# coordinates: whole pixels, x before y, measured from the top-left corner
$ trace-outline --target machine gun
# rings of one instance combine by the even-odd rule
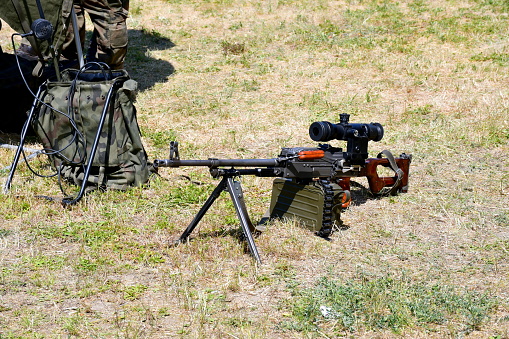
[[[280,155],[276,158],[268,159],[233,159],[181,160],[179,156],[178,142],[171,142],[169,159],[154,161],[154,167],[208,166],[212,177],[222,179],[176,243],[186,242],[189,236],[213,203],[220,195],[222,191],[228,191],[233,202],[251,253],[257,262],[261,262],[252,233],[260,231],[262,227],[255,227],[250,219],[246,208],[241,185],[237,178],[247,174],[262,177],[277,177],[274,181],[270,210],[265,219],[270,218],[295,217],[299,219],[319,236],[328,239],[335,229],[341,226],[340,214],[342,209],[347,207],[351,201],[350,177],[367,177],[370,192],[376,196],[388,195],[407,192],[411,155],[403,154],[396,158],[388,151],[383,151],[375,158],[368,159],[368,141],[381,141],[384,134],[383,126],[378,123],[365,124],[361,123],[349,124],[349,114],[341,114],[339,123],[335,124],[324,121],[311,123],[309,134],[313,141],[347,140],[347,150],[320,143],[317,147],[304,147],[282,148]],[[378,166],[386,167],[394,170],[394,176],[380,177],[377,171]]]

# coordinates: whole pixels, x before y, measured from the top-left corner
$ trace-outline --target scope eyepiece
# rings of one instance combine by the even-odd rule
[[[371,123],[369,124],[362,124],[364,129],[365,129],[369,140],[375,141],[376,142],[380,141],[383,137],[384,135],[384,131],[383,126],[379,123]]]
[[[327,121],[321,121],[319,122],[315,122],[310,125],[309,132],[310,138],[315,141],[345,140],[361,138],[367,138],[368,140],[379,141],[383,138],[384,132],[383,126],[381,124],[377,123],[364,124],[360,123],[351,124],[342,122],[337,124],[334,124]]]

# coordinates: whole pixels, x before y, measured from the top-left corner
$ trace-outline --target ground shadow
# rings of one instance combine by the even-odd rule
[[[138,82],[140,91],[146,90],[152,87],[157,83],[166,82],[169,76],[174,73],[175,69],[171,63],[167,61],[154,58],[150,56],[150,51],[159,50],[165,50],[173,48],[175,45],[170,39],[163,37],[156,31],[149,32],[145,30],[135,30],[129,29],[129,42],[125,65],[126,69],[132,78]]]
[[[240,240],[244,240],[244,234],[242,229],[239,225],[239,227],[232,226],[234,227],[227,227],[229,228],[224,227],[211,231],[202,231],[199,233],[199,237],[206,238],[232,237]]]
[[[352,199],[351,205],[355,206],[364,205],[367,201],[372,200],[378,200],[388,197],[386,196],[397,195],[400,193],[390,193],[384,189],[378,194],[373,194],[369,188],[360,183],[351,180],[350,184],[351,188],[350,191]]]
[[[192,241],[198,238],[203,239],[218,238],[231,237],[237,240],[243,247],[243,251],[246,253],[251,253],[246,239],[246,236],[242,228],[243,227],[222,227],[218,229],[210,231],[202,231],[192,236],[191,234],[184,242]],[[175,247],[182,243],[179,239],[174,241],[170,241],[170,247]],[[262,232],[253,232],[252,235],[254,239],[255,239],[262,235]]]
[[[31,74],[36,62],[20,58],[21,68],[20,70],[13,54],[3,53],[0,47],[0,101],[2,105],[1,114],[3,122],[0,128],[0,133],[19,133],[27,117],[26,112],[30,109],[33,99],[32,95],[26,88],[20,75],[20,71],[24,74],[30,85],[32,92],[36,92],[38,85],[55,74],[49,65],[42,78],[35,78]],[[138,82],[140,92],[153,87],[156,83],[165,82],[175,70],[170,62],[150,57],[150,51],[171,49],[175,44],[170,39],[163,37],[157,32],[148,32],[144,30],[129,30],[129,43],[126,61],[126,69],[132,78]],[[72,63],[73,66],[63,65],[63,68],[71,67],[75,68],[79,65]],[[91,32],[87,32],[89,41]],[[34,135],[31,129],[28,134]]]
[[[356,206],[365,204],[368,200],[371,200],[378,199],[378,197],[374,196],[369,189],[360,183],[359,183],[355,181],[350,181],[350,192],[352,200],[351,205]]]

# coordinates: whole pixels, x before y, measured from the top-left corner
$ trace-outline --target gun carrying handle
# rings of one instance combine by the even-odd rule
[[[298,159],[301,160],[305,160],[320,159],[324,157],[325,153],[323,150],[312,150],[308,151],[302,151],[298,153]]]

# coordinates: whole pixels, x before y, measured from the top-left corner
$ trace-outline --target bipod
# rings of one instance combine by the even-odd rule
[[[229,192],[248,245],[250,252],[259,265],[261,261],[252,233],[256,231],[251,221],[246,208],[240,181],[234,179],[240,177],[244,171],[252,171],[250,170],[239,170],[232,168],[230,169],[210,169],[214,177],[223,177],[194,218],[178,240],[175,242],[180,243],[186,242],[188,238],[198,224],[217,198],[220,196],[221,192],[225,191]]]

